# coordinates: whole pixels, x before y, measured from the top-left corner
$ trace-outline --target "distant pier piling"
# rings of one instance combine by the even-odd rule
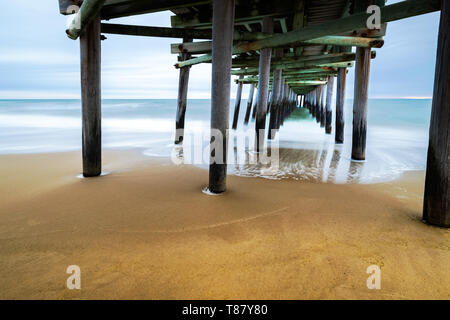
[[[274,139],[276,132],[276,127],[277,119],[279,111],[279,105],[281,89],[282,81],[282,69],[277,69],[273,71],[272,102],[271,106],[269,124],[268,135],[268,139]],[[274,53],[275,58],[281,58],[283,55],[283,49],[276,49]]]
[[[176,131],[175,144],[181,144],[184,138],[185,118],[186,109],[187,103],[187,98],[188,86],[189,78],[190,66],[180,68],[179,78],[178,95],[177,101],[176,124]],[[191,58],[191,54],[186,52],[180,53],[180,60],[183,61],[187,60]],[[192,42],[192,39],[184,39],[183,43],[187,43]]]
[[[233,120],[232,129],[235,130],[237,129],[238,120],[239,116],[241,100],[242,92],[243,82],[238,82],[238,84],[235,102],[235,106]],[[245,77],[242,75],[238,77],[240,78],[238,79],[242,79]]]
[[[252,105],[253,104],[254,90],[255,86],[253,82],[251,85],[250,83],[250,89],[248,97],[246,113],[244,119],[244,124],[248,124],[250,118]]]
[[[336,95],[336,109],[335,132],[335,142],[338,144],[342,144],[344,141],[344,129],[345,125],[344,116],[345,92],[346,88],[346,78],[347,68],[338,68],[337,84]]]
[[[255,133],[255,148],[256,152],[263,150],[264,146],[265,132],[265,128],[267,109],[269,85],[269,81],[271,61],[271,56],[272,48],[265,48],[260,51],[259,65],[258,102],[256,114]],[[264,17],[262,24],[262,31],[268,33],[273,33],[273,17]]]
[[[325,122],[325,126],[326,134],[331,134],[332,130],[332,102],[333,98],[334,82],[334,76],[330,76],[328,79],[327,88],[326,109]]]
[[[325,103],[326,96],[327,90],[328,85],[322,85],[321,101],[320,106],[320,127],[322,128],[326,127],[325,126],[326,110],[324,109],[326,108]]]
[[[353,123],[352,146],[352,159],[357,160],[365,160],[366,156],[365,152],[366,148],[367,122],[368,92],[370,69],[371,55],[370,48],[357,48],[356,51],[355,76],[354,96],[353,113]]]

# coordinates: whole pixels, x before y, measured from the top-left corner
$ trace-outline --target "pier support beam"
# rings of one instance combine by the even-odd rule
[[[100,27],[100,17],[95,17],[87,26],[80,38],[81,78],[82,121],[82,143],[83,173],[83,177],[93,177],[101,174],[101,50]]]
[[[184,138],[185,116],[187,101],[187,95],[189,78],[190,66],[186,67],[180,68],[179,80],[178,95],[177,104],[176,123],[175,144],[181,144]],[[191,58],[191,54],[187,53],[180,54],[182,62]],[[192,42],[192,39],[184,39],[183,43]]]
[[[322,92],[323,90],[323,86],[321,85],[319,85],[317,89],[317,97],[315,114],[316,118],[316,122],[320,124],[321,123],[322,109],[322,100],[323,96]]]
[[[325,120],[325,126],[326,134],[331,134],[332,130],[332,107],[331,109],[333,95],[334,85],[334,76],[330,76],[328,80],[327,87],[326,111]]]
[[[211,140],[211,149],[209,175],[209,191],[213,193],[221,193],[226,191],[227,159],[227,141],[229,117],[230,89],[232,58],[233,35],[234,27],[234,0],[213,0],[213,7],[212,48],[212,87],[211,126],[212,135]],[[221,133],[220,141],[216,141],[215,131]],[[216,150],[212,144],[221,148],[221,150]],[[221,152],[222,154],[219,158],[217,152]]]
[[[252,105],[253,103],[254,90],[255,86],[253,82],[250,86],[249,97],[248,95],[246,114],[245,113],[244,123],[245,125],[248,124],[250,118]]]
[[[264,146],[265,132],[265,128],[267,109],[268,98],[269,82],[271,62],[271,56],[272,48],[266,48],[260,50],[259,69],[258,98],[258,102],[256,114],[255,139],[255,146],[256,152],[263,150]],[[262,32],[273,33],[273,17],[266,17],[263,19]]]
[[[235,130],[237,129],[238,119],[239,117],[240,107],[242,92],[243,83],[239,81],[236,95],[235,106],[235,107],[233,119],[232,129]],[[239,75],[239,79],[243,79],[244,77],[242,74],[240,77]]]
[[[320,127],[323,128],[325,127],[325,123],[326,113],[325,106],[326,100],[325,102],[327,92],[326,87],[328,87],[329,86],[322,85],[321,101],[320,108]]]
[[[268,139],[274,139],[275,137],[277,119],[279,104],[281,90],[282,74],[282,69],[277,69],[273,71],[272,97],[272,101],[271,105],[269,125],[268,134]],[[274,53],[276,58],[282,57],[283,53],[283,49],[275,49]]]
[[[365,160],[367,123],[368,86],[369,84],[370,64],[371,59],[370,54],[370,49],[366,48],[356,48],[355,78],[353,114],[352,154],[352,159],[357,160]]]
[[[335,138],[335,142],[338,144],[342,144],[344,141],[344,124],[345,126],[344,117],[344,105],[345,101],[346,79],[346,75],[347,71],[346,68],[339,68],[338,71],[337,82],[336,105]]]
[[[450,173],[449,169],[450,149],[450,128],[449,124],[450,116],[450,13],[450,3],[447,1],[442,1],[442,8],[440,22],[437,53],[432,108],[430,126],[425,188],[423,217],[426,222],[443,227],[450,227]]]

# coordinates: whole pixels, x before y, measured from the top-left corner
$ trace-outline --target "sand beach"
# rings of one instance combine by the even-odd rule
[[[228,177],[229,191],[219,196],[207,196],[200,191],[207,183],[208,171],[188,165],[173,165],[169,159],[144,157],[139,149],[105,150],[103,164],[107,175],[90,179],[78,178],[81,169],[80,152],[65,152],[0,156],[0,173],[3,179],[0,188],[0,299],[450,299],[450,230],[425,225],[421,220],[424,177],[424,171],[407,172],[395,181],[371,184],[340,184],[299,181],[292,179],[275,180],[232,176]],[[66,286],[66,267],[77,264],[81,270],[81,290],[68,290]],[[381,290],[369,290],[366,285],[368,266],[374,264],[381,267]]]

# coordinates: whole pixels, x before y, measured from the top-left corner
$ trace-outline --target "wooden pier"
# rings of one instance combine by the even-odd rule
[[[187,102],[189,72],[195,72],[195,64],[212,63],[211,128],[221,133],[221,162],[217,163],[216,151],[212,149],[209,180],[209,192],[220,193],[226,190],[227,166],[226,162],[230,104],[230,82],[233,75],[238,86],[231,129],[236,129],[240,120],[246,125],[255,118],[255,151],[263,151],[266,139],[273,139],[291,112],[298,107],[306,107],[328,135],[332,133],[332,104],[334,91],[336,87],[335,130],[335,143],[344,143],[344,113],[346,74],[355,66],[352,143],[352,160],[365,160],[370,71],[370,63],[376,56],[375,50],[382,47],[387,23],[440,10],[441,14],[427,168],[424,208],[424,219],[431,224],[449,227],[450,176],[449,166],[450,50],[450,4],[445,0],[407,0],[387,6],[384,0],[280,0],[276,2],[268,0],[59,0],[60,13],[65,15],[74,14],[73,24],[65,31],[72,40],[80,39],[83,124],[83,173],[87,178],[101,174],[101,33],[153,37],[167,37],[179,40],[170,46],[171,53],[177,55],[175,66],[180,72],[176,118],[176,144],[182,144],[185,124],[185,113],[190,111]],[[148,26],[135,26],[100,22],[106,20],[168,10],[172,11],[171,28]],[[366,9],[371,5],[380,6],[381,24],[378,29],[368,28],[367,20],[373,15]],[[249,96],[244,119],[239,119],[242,90],[249,84]],[[266,133],[266,118],[270,123]]]

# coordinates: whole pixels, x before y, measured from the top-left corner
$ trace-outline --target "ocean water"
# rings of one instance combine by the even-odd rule
[[[298,109],[286,120],[274,142],[268,145],[280,156],[275,170],[268,170],[253,162],[254,120],[247,127],[242,124],[247,102],[242,99],[238,130],[232,132],[229,141],[229,160],[240,159],[229,165],[229,173],[243,176],[259,176],[271,179],[291,179],[345,183],[371,183],[395,179],[404,171],[425,169],[428,138],[428,128],[431,109],[431,100],[371,99],[369,103],[367,149],[366,162],[351,162],[351,142],[352,100],[345,101],[345,141],[343,145],[334,145],[334,122],[332,135],[327,135],[305,109]],[[151,157],[167,157],[206,168],[207,164],[197,161],[188,162],[198,150],[204,150],[209,138],[210,100],[189,100],[186,115],[186,138],[183,146],[174,146],[176,100],[155,100],[104,100],[102,107],[102,139],[104,148],[141,148],[144,155]],[[0,100],[0,154],[59,152],[81,149],[81,104],[79,100]],[[230,104],[230,124],[234,108],[233,99]],[[248,136],[247,140],[242,141],[242,136]]]

